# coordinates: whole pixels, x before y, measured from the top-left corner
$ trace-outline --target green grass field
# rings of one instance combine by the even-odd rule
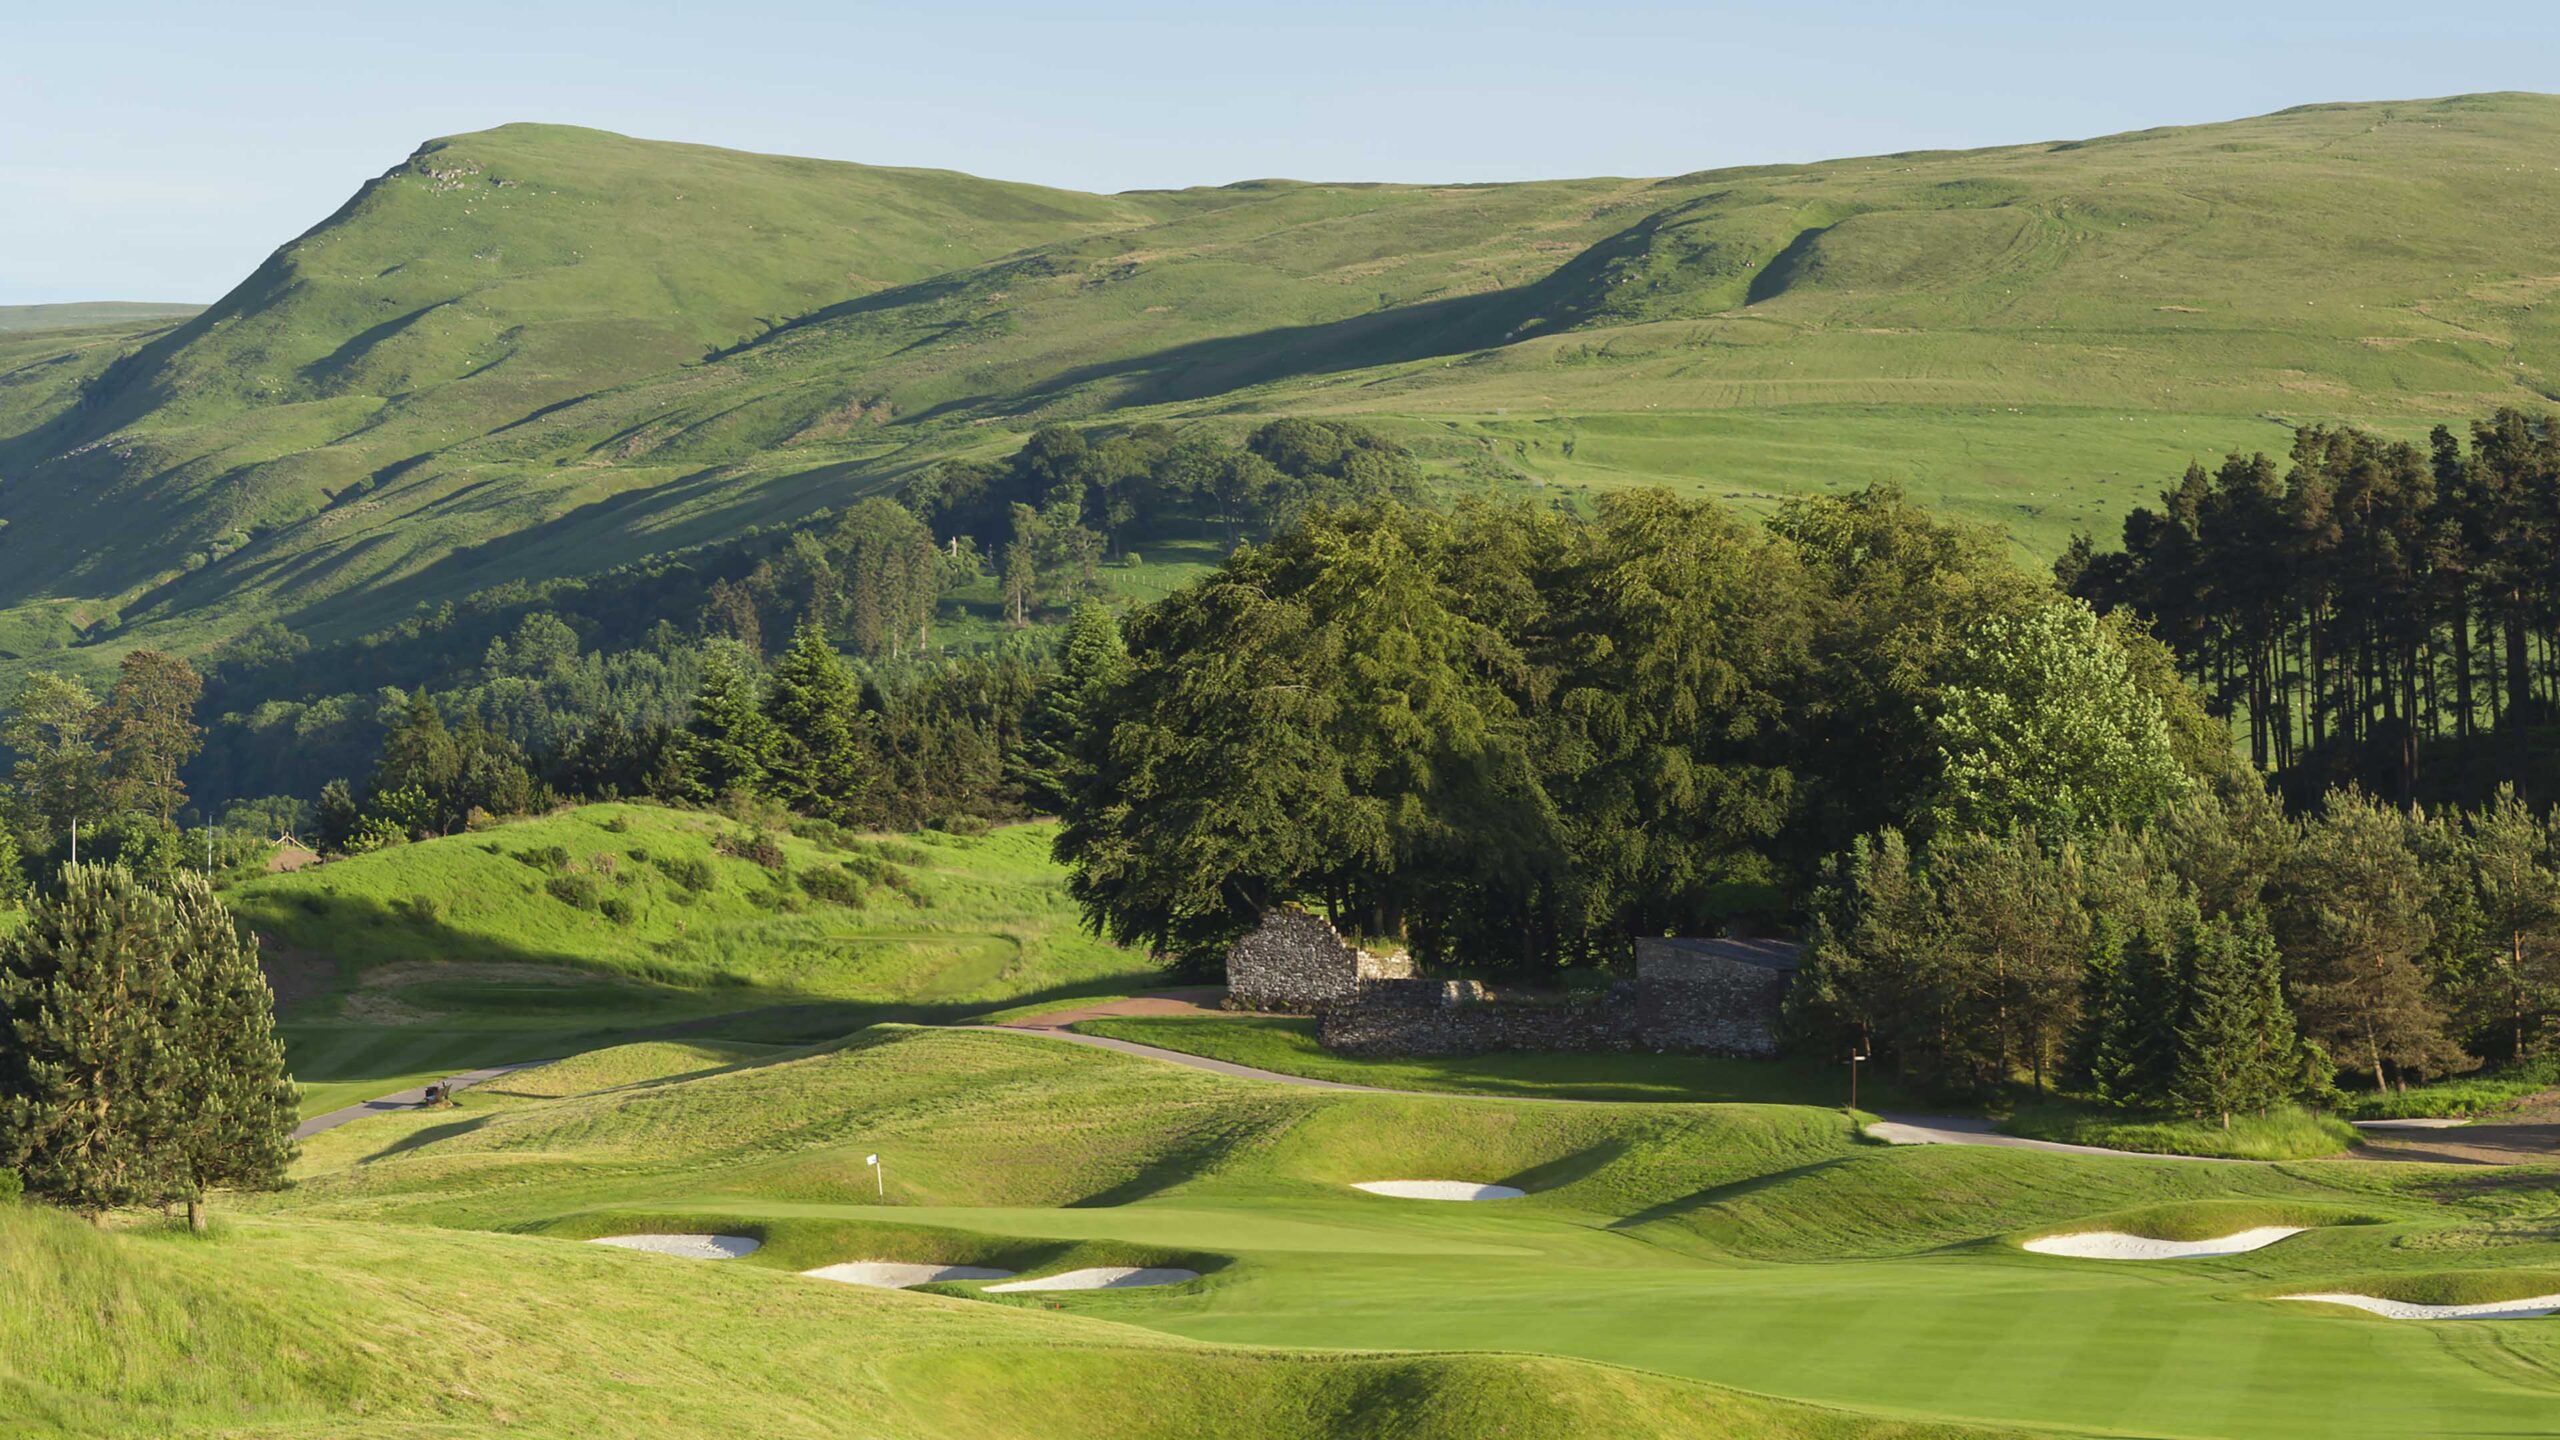
[[[1084,1322],[1113,1322],[1099,1333],[1335,1352],[1532,1353],[1816,1405],[1848,1435],[1870,1422],[2175,1436],[2342,1437],[2535,1432],[2560,1397],[2560,1324],[2414,1324],[2275,1301],[2273,1295],[2358,1283],[2418,1295],[2516,1293],[2560,1264],[2560,1194],[2551,1174],[2360,1163],[2208,1164],[1862,1143],[1839,1112],[1794,1105],[1585,1104],[1313,1092],[1220,1077],[1035,1037],[889,1026],[797,1052],[686,1043],[613,1050],[467,1092],[459,1109],[367,1120],[311,1142],[294,1192],[227,1202],[233,1236],[206,1248],[391,1245],[521,1247],[528,1275],[643,1276],[651,1287],[697,1285],[709,1310],[758,1284],[812,1286],[786,1272],[845,1259],[924,1259],[1041,1271],[1104,1263],[1182,1264],[1205,1277],[1174,1288],[967,1300],[974,1287],[868,1302],[925,1325],[955,1313],[1055,1329],[1050,1385],[1067,1385]],[[2133,1264],[2031,1256],[2017,1241],[2065,1229],[2128,1228],[2173,1239],[2268,1222],[2319,1228],[2235,1259]],[[587,1253],[573,1239],[636,1229],[700,1229],[760,1236],[766,1249],[729,1267]],[[1351,1181],[1442,1177],[1518,1184],[1527,1198],[1476,1206],[1395,1200],[1353,1192]],[[1630,1410],[1671,1433],[1796,1435],[1800,1412],[1721,1430],[1647,1397]],[[1555,1403],[1596,1404],[1624,1370],[1551,1374]],[[1364,1411],[1446,1424],[1436,1399],[1407,1408],[1373,1394]],[[797,1331],[787,1330],[773,1367],[789,1396]],[[887,1163],[887,1198],[874,1198],[866,1153]]]
[[[2282,451],[2297,423],[2348,420],[2413,437],[2507,403],[2546,407],[2560,391],[2554,279],[2540,240],[2560,219],[2560,98],[2516,94],[2301,108],[2251,119],[2066,142],[1625,179],[1450,186],[1269,183],[1109,196],[658,143],[528,124],[430,142],[179,328],[0,335],[0,668],[38,656],[94,672],[137,643],[197,653],[264,618],[335,639],[500,582],[593,570],[890,489],[941,456],[1002,453],[1039,422],[1160,420],[1238,430],[1274,413],[1357,415],[1406,439],[1456,488],[1542,495],[1655,483],[1761,510],[1779,496],[1894,479],[1934,506],[2009,527],[2024,559],[2048,559],[2076,528],[2104,534],[2192,461],[2241,447]],[[1186,573],[1153,558],[1117,588],[1147,594]]]
[[[1144,989],[1161,976],[1147,961],[1084,933],[1047,850],[1053,826],[1012,826],[973,838],[931,833],[865,841],[857,854],[776,833],[786,866],[778,872],[715,847],[750,830],[724,817],[638,805],[595,805],[248,881],[227,898],[264,938],[283,998],[283,1031],[309,1114],[479,1066],[556,1057],[635,1035],[666,1032],[754,1041],[804,1041],[886,1018],[953,1020],[1024,1003]],[[878,885],[859,906],[817,900],[790,877],[847,863],[891,865],[905,888]],[[555,880],[619,901],[624,919],[557,897]]]

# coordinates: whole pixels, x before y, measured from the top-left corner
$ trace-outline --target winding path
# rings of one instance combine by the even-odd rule
[[[294,1140],[302,1140],[367,1116],[422,1107],[425,1103],[425,1087],[414,1087],[308,1118],[300,1123],[293,1133]],[[513,1072],[551,1063],[547,1060],[535,1060],[482,1068],[457,1074],[441,1082],[450,1090],[464,1089]]]

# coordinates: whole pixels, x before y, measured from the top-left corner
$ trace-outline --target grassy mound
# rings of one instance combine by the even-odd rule
[[[1324,1049],[1316,1038],[1316,1021],[1302,1017],[1240,1015],[1213,1017],[1109,1017],[1079,1022],[1074,1030],[1288,1074],[1384,1088],[1514,1097],[1640,1102],[1846,1104],[1846,1070],[1820,1063],[1742,1060],[1708,1056],[1631,1053],[1501,1053],[1451,1057],[1369,1058],[1339,1055]],[[1905,1102],[1892,1086],[1864,1077],[1860,1102],[1892,1108]]]
[[[776,833],[759,836],[723,817],[635,804],[598,804],[256,879],[229,892],[233,907],[266,938],[283,1005],[289,1057],[315,1111],[474,1066],[567,1055],[637,1033],[674,1026],[730,1040],[803,1041],[890,1017],[953,1019],[1022,1002],[1140,989],[1161,979],[1152,964],[1084,933],[1048,853],[1049,826],[1010,827],[972,838],[937,834],[875,839],[846,850]]]
[[[1228,1265],[1232,1256],[1109,1240],[1063,1241],[989,1235],[946,1227],[882,1220],[795,1216],[764,1220],[740,1220],[735,1214],[607,1209],[583,1211],[528,1227],[523,1233],[578,1241],[623,1234],[735,1234],[760,1241],[759,1248],[738,1262],[797,1273],[847,1261],[876,1260],[999,1268],[1029,1274],[1098,1266],[1179,1267],[1210,1274]]]
[[[2348,1153],[2359,1141],[2353,1126],[2335,1117],[2289,1105],[2262,1115],[2239,1115],[2225,1128],[2219,1121],[2136,1115],[2061,1102],[2022,1106],[2001,1127],[2009,1133],[2026,1137],[2135,1152],[2268,1161],[2307,1159]]]
[[[2431,1306],[2480,1305],[2560,1294],[2560,1268],[2508,1268],[2410,1272],[2381,1272],[2293,1284],[2265,1292],[2270,1295],[2305,1292],[2354,1294]]]
[[[2146,1206],[2089,1217],[2010,1238],[2018,1240],[2048,1236],[2108,1231],[2167,1241],[2192,1242],[2212,1240],[2262,1226],[2310,1229],[2333,1226],[2387,1223],[2389,1217],[2349,1206],[2311,1202],[2231,1199],[2190,1201]]]

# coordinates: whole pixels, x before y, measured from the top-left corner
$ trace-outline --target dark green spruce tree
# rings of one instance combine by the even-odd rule
[[[851,820],[869,784],[871,768],[864,742],[859,686],[821,624],[813,620],[800,624],[790,646],[775,665],[766,697],[766,717],[776,739],[766,784],[767,791],[803,813],[837,821]]]
[[[741,645],[719,644],[708,647],[691,718],[678,746],[684,792],[696,799],[713,800],[734,790],[761,792],[768,783],[768,775],[779,748],[779,738],[763,707],[763,698],[754,660]]]
[[[1091,763],[1079,756],[1080,743],[1106,744],[1108,735],[1095,733],[1089,718],[1099,713],[1111,690],[1124,680],[1130,663],[1117,620],[1106,607],[1092,600],[1075,606],[1060,652],[1058,672],[1044,683],[1034,698],[1014,764],[1014,776],[1027,804],[1043,812],[1062,812],[1084,767]]]
[[[2284,1098],[2296,1066],[2297,1044],[2279,987],[2280,963],[2263,914],[2252,909],[2236,917],[2220,916],[2191,925],[2184,953],[2185,1004],[2176,1033],[2176,1066],[2169,1097],[2179,1109],[2196,1116],[2219,1116],[2227,1130],[2235,1112],[2263,1112]]]

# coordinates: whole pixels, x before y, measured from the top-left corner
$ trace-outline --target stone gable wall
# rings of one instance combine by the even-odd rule
[[[1291,910],[1267,912],[1258,928],[1232,945],[1227,958],[1227,1009],[1314,1015],[1326,1002],[1350,996],[1363,981],[1410,981],[1416,964],[1407,954],[1380,955],[1352,946],[1322,917]]]

